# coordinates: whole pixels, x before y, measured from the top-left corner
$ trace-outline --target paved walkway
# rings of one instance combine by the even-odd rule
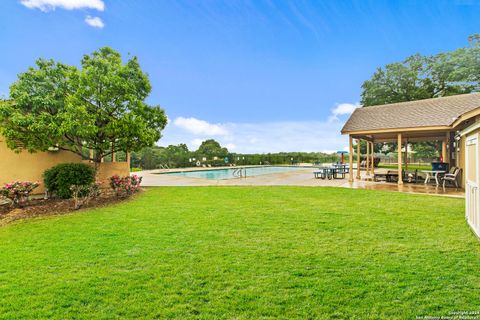
[[[446,188],[438,187],[421,183],[414,184],[408,183],[399,186],[395,183],[377,182],[371,181],[364,171],[361,174],[361,180],[357,180],[352,183],[348,182],[348,174],[346,179],[314,179],[313,172],[318,169],[312,167],[287,172],[267,174],[243,178],[238,178],[217,180],[213,180],[198,178],[192,178],[161,173],[172,172],[198,170],[198,168],[159,170],[155,170],[136,172],[135,174],[143,177],[142,186],[278,186],[282,185],[295,186],[323,186],[351,188],[400,192],[420,194],[425,194],[458,197],[464,197],[464,189]],[[199,170],[210,170],[213,168],[202,168]],[[377,172],[381,171],[383,169],[378,169]]]

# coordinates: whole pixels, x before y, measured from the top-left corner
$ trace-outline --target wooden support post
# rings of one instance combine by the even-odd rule
[[[401,153],[402,145],[402,134],[400,133],[398,133],[397,138],[397,143],[398,161],[398,184],[401,185],[403,184],[402,173],[402,151]]]
[[[371,142],[371,174],[374,175],[374,161],[375,163],[374,158],[374,142]]]
[[[360,139],[357,139],[357,170],[356,177],[359,181],[361,179],[360,170]]]
[[[351,135],[349,135],[349,182],[353,182],[354,178],[353,180],[353,139]]]
[[[366,141],[367,145],[367,156],[365,158],[366,162],[365,163],[367,167],[367,176],[371,175],[370,174],[370,142],[368,141]]]
[[[451,144],[450,141],[450,132],[447,131],[446,134],[446,138],[445,155],[444,162],[449,163],[450,163]]]
[[[405,151],[404,159],[405,165],[405,170],[408,170],[408,141],[406,140],[404,145]]]
[[[447,158],[446,160],[447,154],[446,145],[446,141],[444,141],[446,140],[442,141],[442,160],[443,162],[447,162]]]

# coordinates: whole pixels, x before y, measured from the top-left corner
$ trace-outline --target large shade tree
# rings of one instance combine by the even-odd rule
[[[476,34],[469,37],[469,46],[449,52],[441,53],[431,56],[412,55],[403,61],[390,64],[376,70],[371,78],[362,84],[361,104],[365,107],[377,105],[440,97],[480,91],[480,35]],[[438,153],[438,145],[432,141],[425,143],[414,143],[413,148],[418,157],[435,157]],[[375,151],[380,153],[383,147],[390,151],[396,150],[396,144],[375,144]]]
[[[203,141],[196,152],[195,152],[197,157],[206,157],[207,159],[211,159],[215,157],[222,158],[227,156],[229,152],[227,148],[221,146],[220,143],[213,139],[210,139]]]
[[[0,130],[10,148],[17,151],[24,149],[32,152],[49,150],[53,147],[85,156],[85,150],[94,150],[92,160],[98,164],[102,158],[118,151],[137,151],[145,147],[151,146],[159,139],[167,121],[164,111],[158,106],[148,105],[145,101],[151,91],[151,86],[147,74],[142,71],[137,58],[133,57],[123,63],[119,53],[107,46],[83,57],[80,68],[51,60],[40,59],[36,60],[36,66],[18,75],[18,79],[10,87],[10,100],[0,104]]]
[[[376,105],[409,101],[474,92],[480,90],[480,35],[471,35],[469,39],[469,46],[452,51],[430,56],[413,55],[401,62],[389,64],[382,68],[378,68],[370,79],[365,81],[362,85],[361,104],[366,107]]]

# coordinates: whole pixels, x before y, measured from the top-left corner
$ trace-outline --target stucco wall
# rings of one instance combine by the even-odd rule
[[[42,183],[35,191],[35,193],[44,193],[43,179],[42,175],[45,170],[60,163],[71,162],[82,162],[81,157],[70,152],[66,151],[48,152],[30,153],[26,151],[16,153],[7,148],[4,138],[0,136],[0,186],[6,183],[18,180],[21,181],[38,181]]]
[[[130,174],[129,164],[126,162],[104,162],[99,165],[97,169],[97,181],[102,182],[102,188],[109,188],[109,182],[110,177],[114,175],[118,175],[122,177]]]
[[[4,138],[0,136],[0,186],[13,181],[37,181],[41,183],[39,187],[33,193],[38,194],[45,192],[43,184],[43,172],[48,169],[60,163],[77,163],[81,162],[88,163],[88,161],[83,161],[80,156],[67,151],[47,152],[30,153],[26,151],[16,153],[7,148]],[[129,164],[126,162],[104,162],[99,165],[97,173],[97,179],[103,183],[103,187],[109,187],[109,178],[116,174],[123,176],[129,175]]]

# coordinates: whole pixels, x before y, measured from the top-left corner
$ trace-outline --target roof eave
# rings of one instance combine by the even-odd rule
[[[387,133],[391,133],[400,132],[398,133],[407,132],[411,132],[420,131],[418,132],[431,131],[452,130],[452,127],[447,125],[440,125],[438,126],[413,127],[388,128],[380,129],[362,130],[358,130],[352,131],[342,130],[341,133],[343,135],[347,134],[352,135],[364,134]]]

